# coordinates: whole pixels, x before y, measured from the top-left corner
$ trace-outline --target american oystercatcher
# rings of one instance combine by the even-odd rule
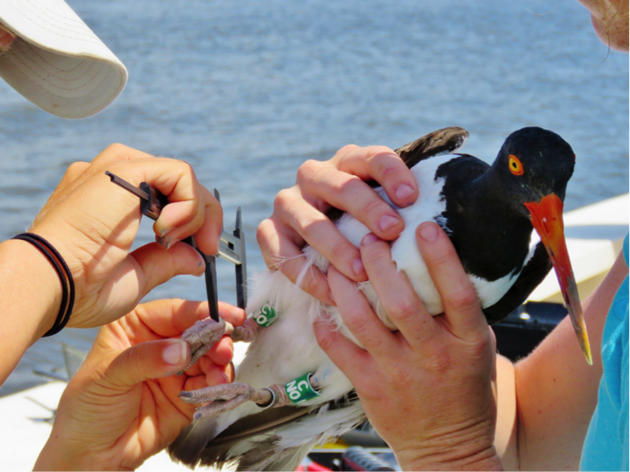
[[[568,309],[585,356],[591,362],[590,349],[563,233],[562,210],[567,183],[573,172],[576,157],[569,144],[555,133],[536,127],[523,128],[508,136],[492,166],[468,154],[456,153],[469,136],[465,129],[452,127],[433,132],[396,151],[412,170],[421,190],[419,199],[411,207],[397,209],[405,222],[405,228],[398,239],[391,244],[393,258],[399,269],[405,272],[427,309],[433,314],[442,313],[442,303],[415,243],[415,229],[421,222],[435,220],[449,235],[476,290],[489,323],[499,321],[520,305],[554,266]],[[209,403],[197,409],[194,420],[168,449],[172,458],[191,466],[198,464],[217,466],[236,461],[240,470],[294,470],[311,448],[354,427],[364,419],[364,413],[350,383],[318,346],[312,328],[313,322],[322,317],[330,318],[350,339],[356,341],[344,325],[335,307],[327,306],[297,288],[277,270],[263,274],[256,280],[247,310],[250,316],[243,327],[235,328],[209,320],[200,321],[184,335],[196,357],[226,332],[236,339],[253,340],[232,384],[181,393],[182,399],[191,403]],[[339,212],[331,215],[341,232],[357,246],[369,230],[350,215]],[[383,322],[393,330],[395,326],[381,308],[370,282],[359,285]],[[326,272],[329,262],[308,246],[303,251],[309,262]],[[384,199],[391,203],[382,188],[374,188]],[[532,241],[533,229],[539,234],[540,242]]]

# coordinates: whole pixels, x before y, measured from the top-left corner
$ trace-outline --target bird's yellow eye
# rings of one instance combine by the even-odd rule
[[[519,176],[523,174],[524,170],[522,164],[519,159],[515,156],[513,155],[509,155],[509,159],[508,163],[510,171],[515,175]]]

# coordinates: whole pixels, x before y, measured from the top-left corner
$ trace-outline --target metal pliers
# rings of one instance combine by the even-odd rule
[[[220,238],[219,252],[215,255],[207,255],[199,250],[192,235],[182,241],[194,248],[202,255],[206,263],[205,280],[211,318],[218,322],[219,318],[218,298],[216,268],[216,258],[219,256],[235,264],[237,300],[237,305],[244,309],[247,303],[247,278],[245,240],[242,223],[240,206],[236,213],[236,221],[235,228],[232,234],[222,231]],[[142,182],[138,188],[108,171],[104,173],[110,177],[112,182],[139,197],[141,201],[140,206],[141,213],[156,221],[162,210],[169,202],[165,195],[146,182]],[[219,192],[215,189],[215,197],[220,201]]]

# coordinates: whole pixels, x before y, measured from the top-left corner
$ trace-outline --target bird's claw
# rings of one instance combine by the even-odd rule
[[[233,409],[242,404],[249,401],[253,401],[263,407],[271,406],[277,396],[269,389],[256,389],[245,383],[233,383],[231,384],[223,384],[192,391],[183,391],[178,396],[187,403],[194,404],[212,402],[198,408],[193,417],[194,421],[203,418],[211,418]]]
[[[222,319],[217,322],[210,318],[207,319],[198,321],[190,328],[183,333],[182,338],[189,345],[191,353],[191,359],[189,363],[178,375],[180,375],[191,367],[211,348],[225,335],[230,335],[234,330],[234,326]]]

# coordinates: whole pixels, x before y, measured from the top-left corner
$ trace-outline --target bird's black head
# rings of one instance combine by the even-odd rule
[[[528,217],[546,249],[557,274],[563,296],[587,361],[592,364],[591,352],[577,289],[566,246],[562,216],[567,183],[573,172],[575,164],[575,155],[570,145],[555,133],[536,127],[528,127],[514,132],[506,139],[492,168],[493,179],[503,191],[496,198],[504,198],[511,210]]]
[[[514,132],[505,141],[492,167],[495,175],[499,177],[505,189],[509,189],[509,192],[518,212],[529,217],[529,213],[523,204],[527,202],[538,202],[547,195],[554,194],[563,201],[565,196],[567,183],[573,173],[575,162],[575,154],[569,144],[556,133],[536,127],[527,127]]]

